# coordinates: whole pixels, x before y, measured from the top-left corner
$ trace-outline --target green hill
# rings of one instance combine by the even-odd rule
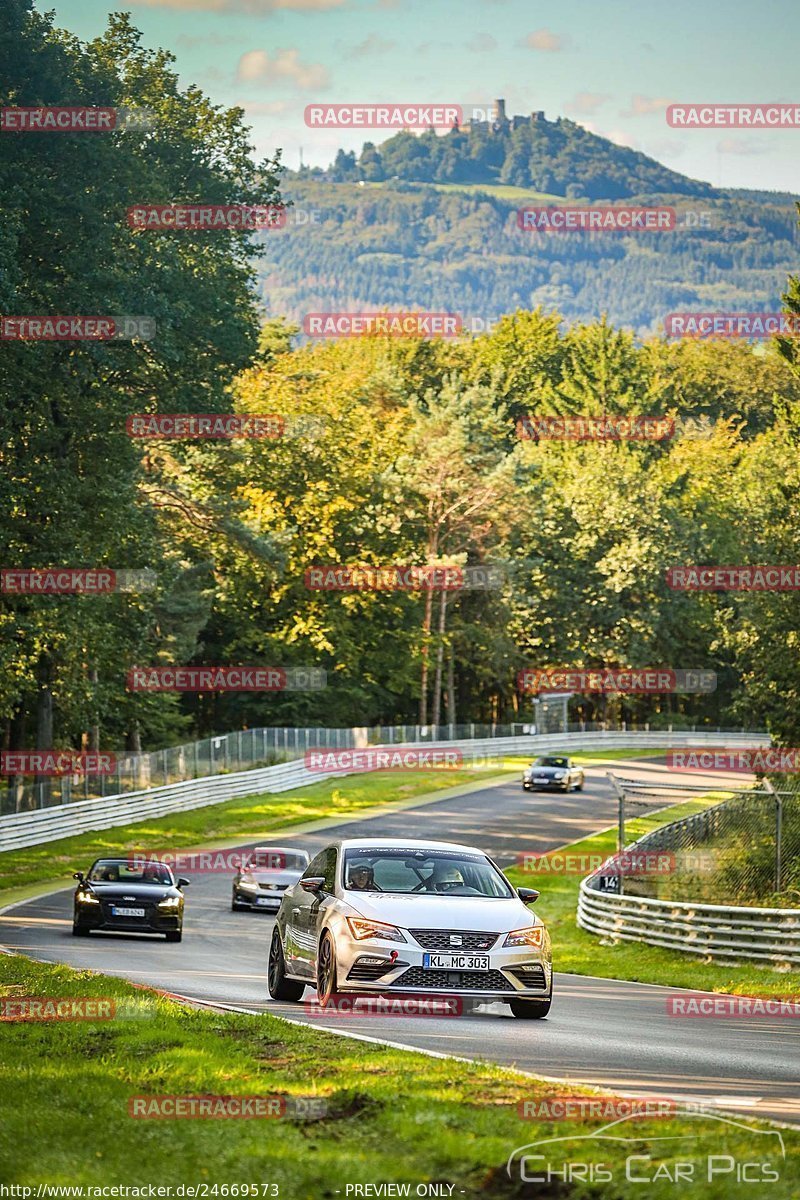
[[[264,304],[270,315],[285,315],[300,323],[305,312],[370,308],[446,310],[477,319],[478,328],[519,307],[557,309],[569,321],[594,319],[605,311],[613,322],[644,334],[658,330],[666,313],[680,309],[765,310],[779,307],[788,274],[796,270],[800,245],[794,199],[783,192],[723,191],[671,171],[644,155],[594,135],[570,121],[531,119],[528,123],[456,129],[445,135],[398,133],[378,146],[366,143],[360,155],[340,151],[330,168],[287,173],[282,191],[297,209],[284,231],[265,233],[266,254],[260,265]],[[592,200],[675,206],[679,227],[669,232],[548,234],[519,230],[516,210],[530,204],[586,203]]]

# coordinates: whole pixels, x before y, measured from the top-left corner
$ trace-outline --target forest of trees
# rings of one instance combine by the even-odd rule
[[[489,335],[452,341],[372,337],[298,346],[293,326],[260,310],[248,234],[193,232],[142,235],[125,224],[125,208],[140,199],[211,198],[223,203],[276,201],[277,164],[254,162],[240,112],[215,109],[196,88],[180,91],[167,55],[146,53],[126,18],[114,17],[107,36],[85,47],[29,12],[26,0],[9,0],[1,20],[14,36],[2,39],[3,104],[43,103],[58,72],[65,103],[135,102],[156,112],[154,132],[65,139],[54,135],[10,139],[0,178],[10,215],[0,230],[3,312],[144,313],[156,319],[157,335],[148,343],[7,342],[0,388],[0,486],[3,567],[97,566],[153,572],[153,587],[105,596],[3,596],[0,612],[0,717],[5,748],[55,746],[153,747],[199,734],[261,724],[347,725],[426,719],[507,720],[531,713],[515,679],[523,666],[674,666],[717,671],[714,694],[582,702],[583,715],[758,725],[793,745],[800,734],[800,616],[792,593],[683,593],[666,586],[665,571],[687,563],[800,563],[800,369],[794,347],[639,339],[602,316],[603,294],[590,321],[565,327],[560,315],[521,296]],[[125,678],[132,665],[161,663],[317,666],[328,673],[325,691],[215,695],[130,693]],[[448,592],[315,592],[304,585],[306,569],[323,564],[498,564],[502,587]],[[228,412],[284,414],[287,436],[268,440],[132,441],[125,428],[131,413]],[[671,414],[677,435],[658,443],[520,441],[515,421],[526,414]],[[767,249],[752,266],[776,287]],[[452,264],[450,300],[462,312],[457,262]],[[658,257],[647,254],[641,280],[659,275]],[[787,301],[800,312],[800,290],[794,281]],[[323,273],[315,285],[333,308]],[[540,279],[555,287],[556,261]]]
[[[377,146],[368,140],[359,155],[339,150],[333,164],[324,172],[310,170],[305,174],[318,175],[335,182],[400,180],[445,183],[501,183],[564,196],[579,195],[592,199],[620,200],[643,192],[671,193],[695,198],[715,195],[712,186],[674,172],[638,151],[610,142],[566,118],[493,128],[454,128],[442,136],[431,130],[419,135],[403,130]]]

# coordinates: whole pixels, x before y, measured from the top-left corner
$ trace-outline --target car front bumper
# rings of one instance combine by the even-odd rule
[[[518,998],[545,999],[550,995],[552,987],[552,968],[549,947],[538,949],[533,947],[493,948],[488,951],[464,951],[465,954],[478,954],[488,959],[488,970],[433,968],[425,966],[425,954],[452,953],[428,950],[414,941],[392,944],[375,940],[356,941],[340,930],[335,935],[337,966],[337,989],[341,992],[369,994],[382,992],[471,996],[486,1001]],[[500,944],[505,936],[504,932],[497,939]]]
[[[242,891],[235,889],[233,893],[233,899],[236,904],[245,905],[254,910],[273,912],[277,912],[280,906],[284,892]]]

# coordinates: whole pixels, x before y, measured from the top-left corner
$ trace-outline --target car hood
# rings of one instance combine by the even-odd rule
[[[247,873],[259,884],[274,884],[284,886],[290,886],[297,882],[302,875],[302,871],[298,870],[291,870],[283,871],[269,870],[257,871],[259,870]]]
[[[426,895],[395,895],[387,893],[355,893],[348,891],[346,895],[347,902],[359,915],[409,928],[453,930],[475,930],[499,932],[520,928],[539,922],[538,918],[518,898],[494,899],[483,897],[437,897]]]
[[[139,883],[135,884],[115,882],[102,882],[92,883],[90,888],[100,899],[119,900],[133,898],[138,901],[150,903],[155,903],[169,896],[182,895],[178,888],[170,885],[150,884]]]
[[[543,767],[537,766],[531,766],[526,769],[526,771],[532,774],[548,776],[553,776],[557,773],[562,773],[568,770],[570,768],[562,767],[555,767],[547,766]]]

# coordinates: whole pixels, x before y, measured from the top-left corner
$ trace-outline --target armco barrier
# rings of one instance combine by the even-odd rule
[[[26,813],[13,814],[0,818],[0,852],[43,843],[85,832],[106,829],[177,812],[190,810],[261,792],[276,793],[308,785],[334,775],[309,771],[300,760],[273,766],[185,781],[143,791],[72,803]],[[655,749],[723,745],[730,747],[753,747],[769,744],[768,735],[749,734],[628,732],[606,732],[535,735],[425,743],[425,748],[437,747],[461,750],[466,760],[484,759],[490,755],[533,755],[560,749]],[[386,749],[400,750],[405,747],[394,745]],[[408,749],[421,749],[419,745],[407,745]]]
[[[590,877],[580,883],[577,924],[590,933],[614,940],[643,942],[647,944],[725,960],[745,959],[792,965],[800,964],[800,910],[747,907],[671,901],[615,894],[592,889]]]

